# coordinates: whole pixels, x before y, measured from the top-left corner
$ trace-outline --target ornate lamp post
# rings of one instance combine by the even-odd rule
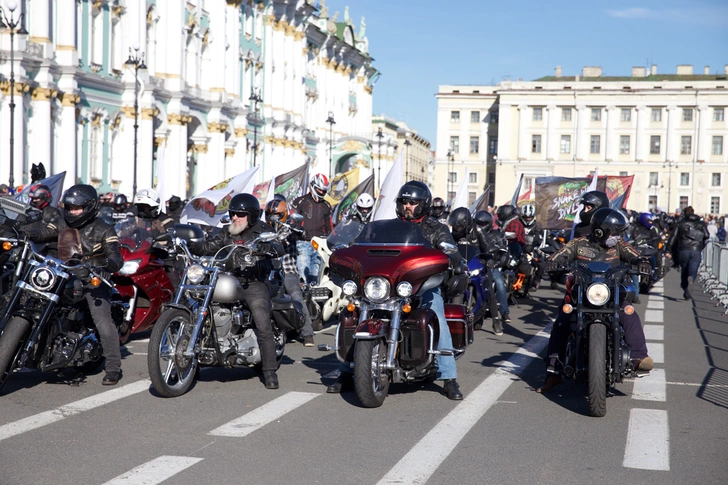
[[[257,153],[258,149],[257,136],[258,108],[258,104],[263,100],[255,90],[248,99],[253,103],[253,116],[254,138],[254,142],[252,147],[253,151],[253,167],[257,166]]]
[[[327,120],[325,121],[330,125],[329,134],[329,175],[330,179],[332,175],[332,159],[333,151],[332,153],[333,131],[333,125],[336,124],[333,113],[332,111],[329,111]]]
[[[382,139],[384,135],[381,126],[379,126],[377,132],[376,136],[378,139],[378,153],[377,176],[377,183],[374,185],[378,188],[381,183],[381,153]]]
[[[447,157],[448,163],[447,183],[448,191],[447,197],[448,199],[448,204],[450,204],[450,198],[452,179],[451,180],[452,167],[454,163],[454,156],[451,150],[448,150],[446,157]]]
[[[14,17],[14,13],[18,6],[16,0],[7,0],[7,7],[10,12],[9,18],[0,6],[0,28],[10,28],[10,70],[10,135],[9,143],[10,151],[10,162],[9,183],[11,190],[14,188],[14,112],[15,107],[14,98],[15,85],[14,70],[14,34],[27,35],[28,33],[23,24],[24,14],[20,14],[17,20]]]
[[[138,76],[139,70],[146,70],[146,66],[144,62],[144,53],[139,53],[140,47],[136,42],[132,47],[129,48],[129,56],[125,64],[128,67],[134,70],[135,81],[134,94],[134,145],[133,168],[133,196],[135,196],[137,191],[137,176],[138,154],[138,101],[139,89]]]

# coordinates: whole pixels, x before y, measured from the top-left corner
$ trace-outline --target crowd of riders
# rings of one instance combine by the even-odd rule
[[[539,289],[542,279],[548,277],[553,288],[565,277],[563,267],[573,261],[589,260],[648,267],[652,278],[658,279],[660,261],[653,250],[646,256],[640,248],[660,249],[670,265],[681,270],[681,285],[685,299],[690,299],[690,285],[696,277],[702,249],[709,239],[725,241],[724,220],[716,219],[703,220],[688,206],[674,215],[613,209],[605,192],[589,191],[581,196],[580,222],[573,227],[573,235],[538,227],[535,204],[528,202],[519,207],[508,204],[473,213],[466,207],[449,207],[443,198],[433,196],[425,183],[409,181],[400,188],[396,198],[396,218],[416,225],[433,247],[443,249],[449,259],[452,275],[468,275],[468,261],[474,258],[490,270],[494,313],[492,331],[497,336],[504,334],[504,325],[512,325],[509,308],[514,301],[514,289],[521,297]],[[249,241],[264,232],[275,232],[278,238],[260,245],[255,263],[233,273],[240,281],[258,333],[265,388],[279,388],[271,324],[271,300],[267,286],[273,259],[280,259],[283,283],[290,298],[303,303],[304,321],[299,337],[305,347],[314,347],[314,331],[301,288],[316,283],[321,261],[310,240],[315,237],[326,237],[333,232],[332,207],[326,199],[330,182],[323,173],[312,176],[307,193],[290,201],[278,194],[263,207],[252,194],[236,194],[229,203],[229,223],[219,230],[212,230],[205,241],[190,245],[192,253],[211,255],[225,245]],[[80,183],[69,188],[55,205],[50,187],[35,183],[28,193],[28,203],[41,214],[30,223],[14,228],[16,232],[46,246],[46,251],[54,252],[60,230],[73,227],[80,235],[83,251],[77,257],[94,265],[102,274],[111,275],[123,266],[115,224],[130,217],[146,220],[153,239],[177,225],[186,202],[174,195],[165,204],[153,188],[139,190],[130,201],[124,194],[98,194],[93,186]],[[107,359],[103,385],[114,385],[122,378],[120,350],[110,308],[110,287],[86,287],[86,300],[100,335]],[[561,305],[549,340],[546,380],[538,392],[549,392],[562,381],[559,369],[570,330],[570,316],[563,311]],[[653,368],[637,312],[619,318],[636,369],[647,372]],[[456,365],[453,356],[437,355],[438,375],[448,399],[459,400],[464,398],[458,387]],[[425,293],[422,303],[437,315],[440,327],[440,349],[453,346],[444,313],[445,298],[438,287]],[[374,197],[368,193],[360,194],[346,217],[364,226],[371,221],[375,207]],[[326,391],[336,394],[352,386],[351,366],[341,364],[339,378]],[[174,280],[178,285],[180,268],[171,260],[167,270],[178,275]],[[462,293],[452,298],[450,302],[468,304]],[[77,275],[86,283],[89,273]]]

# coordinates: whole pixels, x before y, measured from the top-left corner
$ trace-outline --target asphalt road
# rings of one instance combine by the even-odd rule
[[[728,317],[695,287],[693,301],[682,300],[676,271],[638,305],[656,367],[650,376],[620,384],[607,403],[606,417],[588,418],[585,386],[566,383],[545,397],[532,391],[543,381],[545,345],[550,322],[562,293],[544,287],[511,311],[513,323],[497,338],[487,325],[458,363],[459,381],[466,398],[461,404],[445,399],[438,384],[393,385],[382,408],[360,408],[355,394],[327,395],[324,388],[333,380],[338,363],[332,353],[289,343],[280,372],[281,390],[265,390],[260,377],[251,370],[202,369],[200,381],[184,396],[172,399],[158,397],[147,381],[146,355],[148,334],[137,335],[122,351],[124,378],[115,388],[101,386],[102,372],[83,378],[74,375],[48,376],[33,371],[13,374],[0,394],[0,484],[150,484],[249,483],[272,484],[405,484],[570,483],[691,484],[726,483],[728,438]],[[316,343],[334,343],[332,326],[316,335]]]

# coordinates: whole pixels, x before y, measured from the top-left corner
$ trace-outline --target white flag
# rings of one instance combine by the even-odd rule
[[[372,217],[372,220],[383,220],[396,218],[396,199],[400,189],[403,184],[402,175],[403,151],[400,151],[399,155],[383,182],[381,186],[378,198],[378,204]]]
[[[588,187],[587,186],[582,194],[588,192],[597,190],[598,176],[598,166],[595,169],[594,175]],[[574,234],[576,225],[580,223],[580,213],[583,208],[583,204],[578,204],[577,211],[574,217],[574,221],[572,227],[570,235],[570,240],[574,238]]]
[[[220,227],[222,226],[221,220],[223,216],[227,214],[229,201],[234,195],[244,192],[249,183],[253,178],[259,167],[254,167],[234,177],[221,182],[193,198],[184,208],[180,218],[181,223],[196,223]]]
[[[460,186],[457,191],[452,203],[450,210],[453,210],[460,207],[468,207],[468,190],[467,183],[468,185],[469,172],[466,166],[463,180]]]

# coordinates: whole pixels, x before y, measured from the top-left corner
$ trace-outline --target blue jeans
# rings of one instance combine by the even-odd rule
[[[302,240],[296,242],[297,256],[296,263],[299,274],[303,278],[305,283],[310,284],[314,284],[318,283],[321,260],[316,251],[309,241]]]
[[[694,281],[697,277],[697,271],[702,259],[701,252],[697,250],[680,250],[678,254],[678,259],[681,269],[681,289],[686,290],[689,284],[688,277],[691,276]]]
[[[501,314],[509,314],[508,298],[505,283],[500,269],[494,268],[492,272],[496,293],[496,297],[499,303],[500,309]]]

